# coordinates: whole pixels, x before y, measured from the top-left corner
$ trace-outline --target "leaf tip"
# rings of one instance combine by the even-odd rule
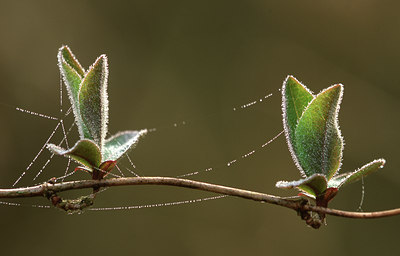
[[[280,181],[276,182],[275,186],[278,188],[288,188],[288,183],[290,182],[286,181]]]
[[[108,77],[108,62],[105,54],[99,56],[96,60],[90,67],[86,73],[80,85],[78,98],[80,111],[83,121],[87,127],[90,135],[93,139],[101,148],[103,147],[105,138],[107,133],[109,104],[107,91]]]
[[[335,177],[334,179],[333,177],[331,184],[335,187],[340,188],[341,186],[355,182],[368,175],[378,170],[383,168],[386,162],[386,160],[382,158],[369,162],[370,163],[366,164],[353,172],[343,174]]]
[[[46,145],[46,148],[52,153],[58,155],[63,155],[63,154],[65,151],[65,149],[54,144],[53,144],[50,143]]]
[[[378,168],[383,168],[386,163],[386,160],[382,158],[378,159],[377,159],[372,162],[377,163],[381,163],[380,167]]]
[[[79,62],[78,60],[72,52],[70,48],[66,45],[63,45],[59,48],[57,57],[58,59],[58,64],[60,68],[61,71],[62,69],[62,64],[63,62],[69,65],[74,71],[78,73],[81,78],[84,76],[85,72],[84,68],[82,66]]]
[[[288,75],[285,79],[283,83],[281,92],[282,94],[282,117],[285,135],[287,144],[291,155],[294,162],[296,166],[299,170],[302,177],[307,177],[306,173],[303,169],[298,159],[296,151],[293,144],[295,127],[296,127],[301,116],[305,109],[309,103],[314,97],[313,92],[306,87],[303,83],[298,80],[292,75]]]

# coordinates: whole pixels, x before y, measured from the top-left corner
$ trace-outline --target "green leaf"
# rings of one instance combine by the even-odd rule
[[[351,173],[344,173],[339,175],[338,175],[331,178],[328,182],[328,187],[336,188],[340,188],[345,180],[347,179],[350,174]]]
[[[282,91],[282,100],[283,122],[287,143],[293,159],[296,165],[300,170],[304,177],[304,172],[301,167],[297,159],[296,152],[293,141],[294,141],[295,132],[298,122],[302,115],[304,111],[308,105],[314,97],[311,91],[292,76],[288,76],[283,84]]]
[[[83,68],[68,46],[63,45],[59,50],[59,59],[61,58],[71,67],[76,71],[81,78],[84,77],[85,73],[84,69]]]
[[[293,141],[294,137],[295,130],[297,126],[298,122],[302,115],[305,109],[314,97],[311,91],[302,84],[292,76],[288,76],[284,82],[282,89],[282,94],[283,98],[282,102],[283,116],[285,129],[289,137],[290,141]]]
[[[117,161],[121,157],[130,149],[134,147],[137,143],[139,139],[147,133],[147,130],[142,130],[138,131],[126,131],[118,133],[111,137],[106,140],[104,146],[102,150],[103,159],[104,161],[111,160]]]
[[[79,133],[81,139],[87,138],[88,139],[92,139],[86,126],[83,122],[81,116],[79,106],[78,98],[80,86],[82,80],[84,76],[84,70],[76,58],[68,47],[69,46],[63,46],[59,49],[58,56],[58,63],[63,80],[66,86],[69,97],[72,107]]]
[[[334,177],[329,181],[328,186],[340,188],[341,186],[349,184],[355,182],[368,175],[384,167],[385,161],[384,159],[377,159],[365,165],[353,172],[349,173],[347,173]]]
[[[295,132],[295,152],[301,166],[307,176],[310,176],[316,173],[324,174],[328,180],[337,172],[341,164],[343,145],[343,140],[340,133],[337,117],[343,93],[343,87],[340,83],[326,89],[320,93],[312,100],[300,119]]]
[[[99,148],[93,141],[84,139],[78,141],[72,149],[66,150],[60,147],[53,144],[48,144],[47,147],[52,153],[63,156],[69,157],[73,159],[79,163],[85,165],[91,169],[99,167],[101,160],[101,153]]]
[[[281,188],[289,189],[294,188],[296,188],[307,193],[305,194],[313,198],[324,193],[327,188],[327,181],[326,177],[322,174],[313,174],[311,176],[301,180],[288,182],[289,181],[280,181],[276,183],[276,187]]]
[[[100,146],[100,150],[103,146],[105,137],[107,132],[108,112],[107,82],[108,76],[108,69],[107,58],[105,55],[101,55],[89,69],[81,83],[79,94],[79,104],[81,116],[83,121],[87,127],[91,136],[96,144]]]

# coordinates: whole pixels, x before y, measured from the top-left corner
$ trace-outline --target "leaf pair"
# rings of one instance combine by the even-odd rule
[[[356,171],[339,175],[337,174],[341,166],[343,147],[343,138],[340,132],[338,122],[338,113],[343,94],[343,85],[339,84],[334,85],[324,90],[315,96],[312,92],[292,76],[288,76],[284,82],[282,89],[282,95],[283,123],[288,146],[294,161],[304,179],[290,182],[284,181],[277,182],[276,186],[280,188],[296,188],[303,192],[301,194],[311,198],[317,199],[317,204],[326,206],[329,200],[333,198],[341,186],[345,185],[358,180],[362,177],[383,167],[385,160],[381,159],[375,160],[365,165]]]
[[[58,58],[58,63],[63,79],[66,86],[80,137],[80,140],[70,149],[66,150],[53,144],[48,145],[49,150],[58,155],[62,155],[73,159],[86,167],[85,169],[91,172],[101,170],[108,172],[114,167],[117,160],[121,158],[124,154],[138,142],[139,138],[147,133],[147,130],[121,132],[105,140],[107,132],[108,116],[108,98],[107,94],[108,72],[108,63],[106,55],[101,55],[86,72],[71,51],[67,46],[63,46],[59,49]],[[105,175],[92,174],[100,179]]]

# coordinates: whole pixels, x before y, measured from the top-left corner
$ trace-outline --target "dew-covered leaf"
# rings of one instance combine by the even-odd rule
[[[288,76],[284,82],[282,89],[282,101],[283,119],[286,133],[291,141],[294,139],[294,134],[299,120],[302,114],[309,103],[314,97],[310,90],[300,83],[297,79],[292,76]]]
[[[323,194],[324,192],[327,188],[327,181],[325,176],[321,174],[315,174],[311,176],[304,179],[289,182],[287,181],[280,181],[276,183],[276,187],[288,189],[295,188],[305,192],[310,196],[314,198],[318,195]]]
[[[91,169],[96,168],[100,165],[101,161],[101,153],[99,148],[93,141],[84,139],[78,141],[70,150],[66,150],[56,145],[52,144],[48,144],[47,147],[52,153],[63,156],[69,157],[73,159],[79,163]]]
[[[135,146],[140,138],[146,134],[148,130],[142,130],[138,131],[128,131],[120,132],[107,139],[102,150],[103,158],[105,160],[117,160],[124,155],[127,151]]]
[[[72,107],[79,133],[81,139],[92,139],[86,126],[83,122],[80,112],[78,98],[80,86],[85,73],[84,70],[70,49],[66,46],[62,46],[59,50],[58,55],[58,63],[63,80],[66,86],[69,97]]]
[[[108,69],[107,58],[105,55],[101,55],[89,69],[82,81],[79,93],[79,103],[82,119],[88,129],[91,136],[96,144],[101,148],[103,147],[105,137],[107,132],[108,112],[108,102],[107,89]]]
[[[64,61],[77,72],[80,77],[84,77],[85,73],[85,71],[77,59],[72,52],[68,46],[64,45],[59,50],[59,54],[62,55],[58,57],[63,59],[63,61]]]
[[[337,118],[343,92],[343,87],[340,83],[330,87],[321,92],[312,100],[300,119],[295,132],[295,150],[299,163],[307,176],[310,176],[316,173],[324,174],[328,180],[337,172],[341,164],[343,145],[343,140],[340,133]]]
[[[377,159],[365,165],[353,172],[347,173],[334,177],[329,181],[328,186],[340,188],[341,186],[349,184],[355,182],[368,175],[384,167],[385,161],[384,159]]]
[[[314,97],[311,91],[292,76],[288,76],[285,80],[283,84],[282,91],[282,100],[283,122],[287,143],[293,159],[296,165],[300,170],[304,177],[304,172],[298,162],[296,154],[296,150],[293,144],[295,133],[296,128],[299,120],[303,113],[305,109]]]
[[[342,185],[342,184],[348,177],[351,173],[344,173],[339,175],[338,175],[331,178],[328,182],[328,187],[336,188],[340,188]]]

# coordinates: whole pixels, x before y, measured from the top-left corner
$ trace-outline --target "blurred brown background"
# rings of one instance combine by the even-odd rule
[[[340,125],[346,142],[343,171],[351,171],[378,157],[385,157],[388,163],[382,171],[366,179],[363,209],[369,211],[399,207],[400,167],[399,138],[400,32],[399,2],[391,1],[87,1],[0,1],[0,118],[0,160],[1,164],[0,187],[10,187],[30,162],[57,123],[13,111],[15,106],[59,117],[59,74],[56,57],[58,48],[63,44],[68,44],[86,68],[102,53],[108,54],[110,65],[109,89],[110,107],[110,134],[126,129],[157,128],[157,132],[151,133],[130,154],[140,175],[174,176],[213,167],[214,171],[191,177],[193,179],[280,195],[291,195],[295,193],[274,188],[275,181],[299,179],[299,174],[292,161],[283,136],[254,155],[228,168],[225,163],[259,147],[282,129],[279,89],[286,75],[292,74],[316,92],[334,83],[344,83],[345,93],[340,115]],[[353,220],[328,216],[328,225],[317,231],[307,227],[292,210],[241,199],[231,198],[178,206],[125,211],[87,211],[79,215],[68,215],[57,210],[31,208],[32,204],[49,205],[44,198],[7,200],[28,205],[24,207],[0,206],[0,246],[2,255],[88,254],[145,255],[279,255],[296,253],[300,255],[394,255],[398,249],[400,217],[371,220]],[[166,187],[111,188],[98,197],[95,207],[112,207],[176,201],[213,196],[209,193]],[[64,173],[66,161],[56,157],[37,180],[31,181],[50,154],[45,151],[18,185],[31,185]],[[361,197],[361,182],[344,188],[331,204],[335,209],[357,210]],[[269,100],[245,111],[233,112],[232,108],[269,94],[275,93]],[[173,123],[187,122],[175,128]],[[87,178],[83,173],[73,178]],[[64,94],[65,109],[68,103]],[[70,196],[90,191],[80,191]]]

